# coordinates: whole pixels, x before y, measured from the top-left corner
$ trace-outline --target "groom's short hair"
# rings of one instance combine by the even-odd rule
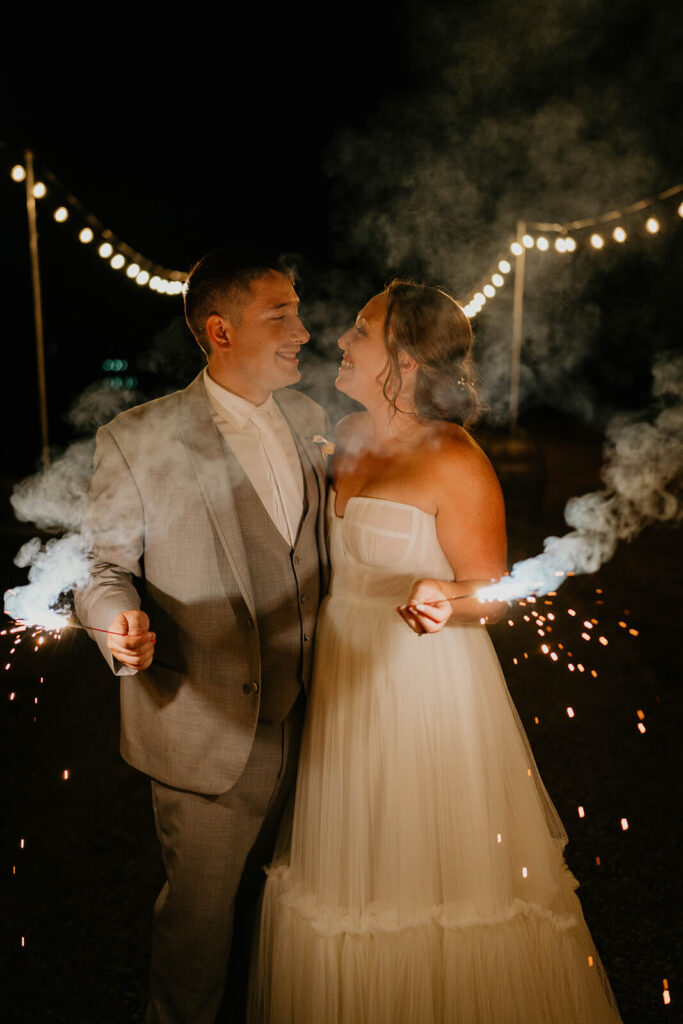
[[[206,332],[206,322],[209,316],[216,314],[229,317],[233,324],[239,325],[242,311],[248,300],[251,282],[273,273],[283,274],[294,284],[294,274],[281,255],[262,251],[236,254],[226,248],[212,252],[200,259],[190,270],[183,290],[186,321],[196,340],[208,358],[211,350],[210,342]]]

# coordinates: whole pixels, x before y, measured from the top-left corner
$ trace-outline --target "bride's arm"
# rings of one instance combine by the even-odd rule
[[[398,610],[410,627],[420,634],[437,632],[449,621],[460,623],[479,622],[482,618],[491,623],[501,618],[506,608],[506,602],[480,602],[473,594],[506,572],[507,548],[503,499],[499,483],[486,456],[469,438],[454,438],[429,459],[429,483],[437,505],[436,525],[439,543],[453,570],[453,580],[422,579],[415,582],[407,603]]]

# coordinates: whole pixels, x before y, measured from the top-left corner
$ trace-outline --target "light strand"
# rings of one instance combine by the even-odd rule
[[[616,226],[609,232],[596,230],[591,233],[586,246],[597,252],[603,250],[609,243],[624,244],[629,236],[621,221],[683,192],[683,183],[662,191],[656,197],[640,200],[619,210],[614,210],[589,218],[562,223],[526,222],[527,231],[519,240],[515,238],[477,287],[473,288],[462,306],[466,314],[471,320],[477,315],[488,301],[497,295],[511,269],[510,257],[519,257],[526,251],[534,249],[544,254],[556,253],[560,254],[573,253],[579,248],[579,242],[573,234],[591,228],[599,228],[617,221]],[[659,217],[650,216],[641,224],[646,233],[654,236],[660,232],[662,226]],[[683,201],[676,210],[679,218],[683,219]]]
[[[44,167],[40,176],[46,180],[36,181],[33,190],[34,198],[42,200],[57,194],[60,198],[51,215],[57,224],[77,223],[76,237],[81,244],[89,246],[106,262],[113,271],[124,274],[127,279],[142,287],[147,287],[158,294],[181,295],[187,273],[171,269],[149,259],[121,240],[82,205],[78,199],[69,193],[50,170]],[[17,183],[23,183],[27,177],[23,164],[17,163],[10,169],[10,178]]]

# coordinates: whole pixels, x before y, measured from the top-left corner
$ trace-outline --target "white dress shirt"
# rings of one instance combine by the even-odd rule
[[[276,527],[292,547],[295,541],[303,511],[303,476],[299,456],[286,419],[271,396],[259,407],[214,382],[205,369],[204,381],[214,420],[220,432],[235,455]]]

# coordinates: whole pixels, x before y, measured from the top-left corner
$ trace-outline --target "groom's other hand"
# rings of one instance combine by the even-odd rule
[[[108,627],[110,632],[107,641],[109,649],[117,660],[128,667],[140,670],[147,669],[151,664],[153,659],[156,636],[150,629],[150,624],[148,616],[140,610],[130,610],[119,613]]]

